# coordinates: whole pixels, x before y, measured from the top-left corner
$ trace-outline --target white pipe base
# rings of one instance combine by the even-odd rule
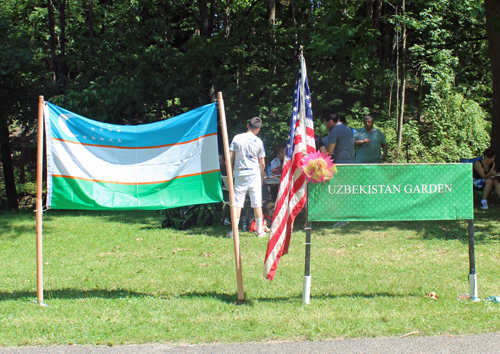
[[[470,298],[471,301],[476,302],[480,301],[480,298],[478,297],[477,282],[477,274],[469,274],[469,278]]]
[[[308,276],[304,276],[304,281],[303,292],[302,303],[307,304],[311,303],[310,302],[310,297],[311,281],[311,277],[310,275]]]

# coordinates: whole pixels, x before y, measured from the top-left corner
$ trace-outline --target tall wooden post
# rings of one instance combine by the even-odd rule
[[[43,96],[39,96],[38,115],[38,126],[37,161],[37,184],[36,207],[36,244],[37,266],[37,298],[39,305],[44,306],[43,299],[43,255],[42,238],[43,202],[42,198],[43,176],[43,142],[44,120],[43,116],[44,104],[44,100]]]
[[[230,211],[233,234],[236,269],[237,276],[238,296],[238,301],[244,301],[245,297],[243,287],[240,247],[238,227],[236,223],[236,215],[235,200],[233,179],[232,166],[230,156],[226,122],[225,115],[224,104],[221,92],[218,92],[218,104],[220,117],[225,159],[228,179],[230,203]]]

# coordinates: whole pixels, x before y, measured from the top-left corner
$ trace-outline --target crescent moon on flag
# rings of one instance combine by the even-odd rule
[[[76,138],[76,137],[70,130],[67,125],[67,121],[69,120],[69,117],[68,117],[63,114],[62,113],[59,117],[58,122],[60,128],[63,133],[69,137]]]

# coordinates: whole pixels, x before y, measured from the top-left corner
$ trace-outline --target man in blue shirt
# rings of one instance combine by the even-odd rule
[[[326,147],[328,152],[333,158],[335,164],[345,164],[354,163],[354,139],[352,130],[341,122],[340,116],[335,113],[331,113],[324,117],[324,122],[326,126],[330,131],[328,138],[328,143]]]

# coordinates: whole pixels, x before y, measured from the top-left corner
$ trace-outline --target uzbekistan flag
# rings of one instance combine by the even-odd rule
[[[117,209],[121,210],[140,209],[156,210],[196,204],[222,202],[221,176],[218,155],[217,132],[217,114],[216,103],[203,106],[173,118],[159,122],[134,126],[108,124],[92,120],[66,110],[46,101],[44,109],[47,153],[47,207],[55,209]]]

